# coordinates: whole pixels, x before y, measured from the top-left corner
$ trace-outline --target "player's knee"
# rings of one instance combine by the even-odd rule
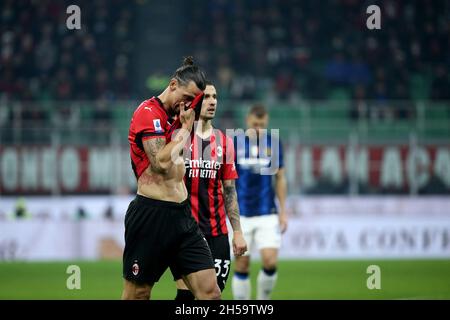
[[[131,292],[128,290],[124,289],[122,293],[122,295],[121,299],[124,300],[132,300],[133,298]]]
[[[136,288],[135,293],[135,298],[133,299],[140,300],[149,300],[150,298],[150,290],[147,288]]]
[[[138,285],[132,282],[125,280],[124,287],[122,295],[122,299],[125,300],[146,300],[150,299],[151,286],[147,285]]]
[[[275,256],[265,256],[267,257],[263,257],[262,262],[263,268],[269,270],[275,269],[277,264],[277,257]]]
[[[213,284],[215,285],[209,286],[202,291],[204,292],[199,292],[197,295],[197,299],[202,300],[220,300],[221,298],[221,293],[220,289],[216,283]]]
[[[221,291],[218,285],[216,284],[208,294],[208,299],[211,300],[220,300],[221,298]]]
[[[236,272],[243,273],[248,273],[249,271],[249,258],[247,257],[240,257],[236,259],[235,270]]]
[[[150,298],[150,293],[148,290],[142,289],[137,289],[132,291],[128,290],[124,290],[122,296],[122,300],[149,300]]]

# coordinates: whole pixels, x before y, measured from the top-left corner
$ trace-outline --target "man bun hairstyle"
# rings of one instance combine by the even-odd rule
[[[183,66],[187,66],[194,65],[194,60],[192,56],[186,56],[188,57],[184,57],[183,62]]]
[[[184,57],[182,66],[178,68],[175,72],[173,76],[181,85],[187,85],[191,81],[193,81],[199,89],[203,91],[206,86],[206,78],[205,74],[198,66],[194,64],[194,60],[192,56]]]

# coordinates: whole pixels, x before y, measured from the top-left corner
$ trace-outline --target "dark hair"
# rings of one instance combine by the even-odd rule
[[[257,117],[258,118],[262,118],[268,114],[267,110],[266,109],[263,105],[259,104],[253,105],[249,112],[249,115],[253,115]]]
[[[214,86],[213,82],[209,80],[206,80],[205,83],[205,87],[209,85],[212,86]]]
[[[203,91],[206,86],[206,77],[203,71],[199,67],[194,64],[193,56],[188,56],[184,58],[182,66],[178,68],[175,72],[173,76],[181,85],[187,85],[190,81],[194,81],[198,88]]]

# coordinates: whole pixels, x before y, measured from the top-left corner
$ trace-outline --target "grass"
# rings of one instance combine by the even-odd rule
[[[273,299],[450,299],[450,260],[377,260],[355,261],[316,260],[300,261],[288,260],[279,262],[278,281],[273,294]],[[71,262],[43,262],[37,263],[15,262],[0,262],[0,299],[119,299],[122,291],[121,261],[103,261],[93,262],[73,261]],[[152,295],[153,299],[173,299],[176,291],[170,272],[168,270],[155,286]],[[66,272],[67,267],[73,263],[81,268],[81,290],[68,290],[65,285],[69,276]],[[381,268],[381,289],[369,290],[366,285],[367,278],[371,275],[366,273],[367,267],[373,264]],[[253,295],[255,295],[256,276],[261,266],[259,262],[253,262],[251,268]],[[223,295],[223,299],[232,299],[231,290],[231,275]]]

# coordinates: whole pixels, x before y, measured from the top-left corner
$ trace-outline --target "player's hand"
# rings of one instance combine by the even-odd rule
[[[237,231],[235,231],[233,235],[232,246],[233,244],[233,252],[235,256],[240,256],[244,254],[247,250],[247,245],[242,233],[243,232]]]
[[[281,233],[284,233],[287,229],[288,223],[288,219],[287,214],[283,211],[282,210],[279,214],[279,221],[280,229]]]
[[[180,121],[182,125],[183,128],[188,130],[191,131],[193,125],[195,120],[195,113],[193,109],[191,108],[190,108],[187,110],[185,110],[185,103],[183,102],[181,102],[179,108],[180,106]]]

